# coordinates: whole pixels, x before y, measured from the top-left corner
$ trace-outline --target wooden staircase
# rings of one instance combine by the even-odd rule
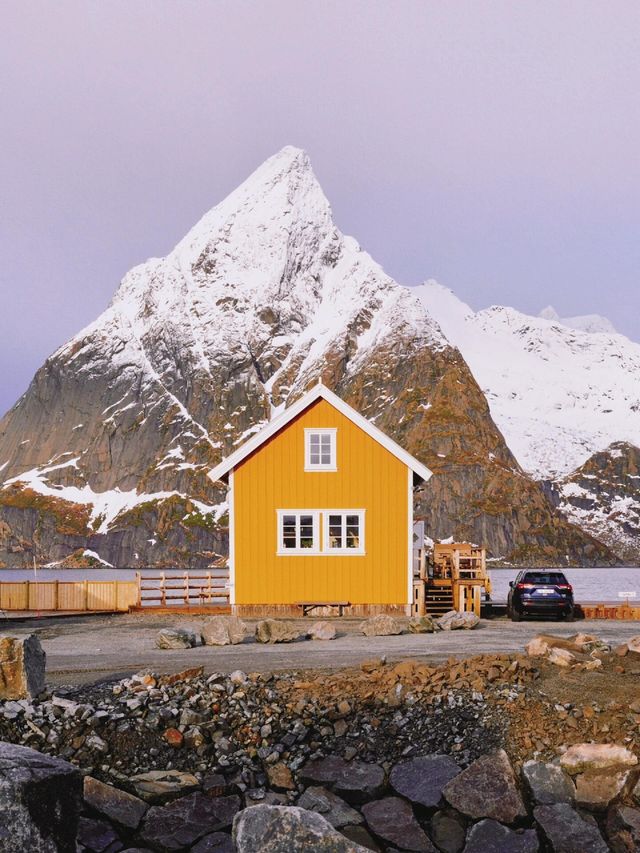
[[[452,586],[427,586],[425,596],[426,614],[438,617],[454,609],[453,588]]]

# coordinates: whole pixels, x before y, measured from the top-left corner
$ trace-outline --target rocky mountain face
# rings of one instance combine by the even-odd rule
[[[476,313],[438,282],[430,281],[416,289],[428,312],[436,319],[452,344],[458,346],[488,400],[492,416],[521,465],[530,476],[542,482],[548,494],[570,521],[604,542],[624,560],[637,562],[640,557],[640,533],[634,519],[637,485],[632,472],[635,448],[640,445],[640,345],[617,333],[607,319],[593,315],[561,319],[550,306],[537,317],[528,316],[510,308],[494,307]]]
[[[456,537],[486,543],[493,556],[528,562],[608,563],[616,559],[605,546],[567,522],[514,458],[491,415],[487,401],[465,361],[413,290],[398,286],[352,239],[341,234],[333,223],[330,208],[304,152],[287,147],[266,162],[230,196],[204,216],[166,258],[149,260],[126,275],[106,312],[45,361],[23,397],[0,422],[0,561],[12,567],[68,559],[100,559],[116,566],[161,565],[204,567],[226,554],[225,492],[208,481],[208,470],[320,377],[324,382],[436,472],[417,507],[432,538]]]
[[[640,448],[624,442],[617,442],[602,451],[594,454],[574,472],[554,485],[555,499],[562,512],[568,519],[605,543],[623,559],[636,565],[640,564]]]
[[[591,316],[559,320],[553,309],[545,309],[543,317],[532,317],[507,307],[494,306],[476,313],[448,289],[433,280],[415,288],[427,311],[439,324],[451,344],[458,347],[488,400],[492,416],[505,437],[508,445],[526,472],[537,479],[558,481],[578,468],[593,454],[620,440],[640,446],[640,345],[615,332],[600,330],[611,325],[604,319]]]

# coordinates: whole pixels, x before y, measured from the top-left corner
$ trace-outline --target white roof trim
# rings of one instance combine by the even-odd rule
[[[321,398],[325,400],[380,444],[426,482],[432,475],[431,471],[407,452],[377,427],[361,415],[325,386],[321,384],[317,384],[283,412],[264,426],[260,431],[250,438],[209,472],[208,476],[214,481],[222,479],[244,459],[258,448],[268,439],[279,431],[311,404]]]

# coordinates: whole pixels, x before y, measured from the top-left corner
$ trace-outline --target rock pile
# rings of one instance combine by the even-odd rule
[[[570,777],[565,772],[614,774],[621,766],[637,781],[637,757],[614,745],[583,744],[566,751],[559,763],[524,767],[520,781],[504,750],[483,755],[463,769],[446,755],[421,755],[390,766],[333,756],[311,759],[288,777],[286,793],[267,787],[259,797],[238,779],[235,783],[224,774],[208,774],[171,793],[146,791],[146,800],[124,789],[130,782],[119,780],[120,788],[85,775],[83,792],[80,773],[69,764],[11,744],[0,744],[0,804],[10,817],[11,835],[0,833],[0,851],[84,851],[88,853],[116,853],[127,850],[239,853],[304,851],[310,853],[381,851],[417,851],[451,853],[595,853],[635,851],[640,837],[640,810],[629,792],[626,805],[618,793],[608,809],[601,804],[577,804]],[[29,807],[38,796],[39,809]]]
[[[543,657],[556,666],[565,667],[575,667],[587,670],[594,670],[602,667],[602,658],[610,653],[611,647],[592,635],[580,633],[568,638],[564,638],[551,635],[538,635],[526,644],[525,650],[530,657]]]
[[[110,685],[101,684],[0,703],[0,737],[64,759],[84,775],[84,801],[78,820],[79,852],[112,853],[122,850],[182,851],[409,850],[449,853],[564,851],[634,850],[640,828],[640,790],[636,732],[640,703],[605,713],[593,699],[583,706],[556,703],[537,688],[541,679],[567,679],[545,656],[486,655],[434,665],[413,661],[386,663],[384,659],[366,661],[357,669],[328,673],[247,674],[241,671],[206,676],[200,666],[170,676],[144,672]],[[595,683],[615,673],[617,655],[603,655],[602,671],[574,670],[571,678]]]

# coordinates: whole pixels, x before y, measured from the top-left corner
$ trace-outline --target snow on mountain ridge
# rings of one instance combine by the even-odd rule
[[[617,441],[640,442],[640,345],[617,333],[591,332],[570,328],[547,312],[547,317],[531,317],[511,308],[496,306],[476,312],[437,282],[428,281],[416,289],[427,310],[440,325],[450,342],[459,348],[489,400],[492,414],[519,462],[533,476],[543,479],[556,479],[569,474],[596,452]]]
[[[349,369],[355,372],[371,350],[390,340],[410,347],[413,341],[439,349],[449,346],[437,325],[428,317],[417,295],[394,282],[353,238],[343,236],[332,222],[331,209],[303,150],[287,147],[266,161],[229,196],[205,214],[165,258],[153,258],[127,272],[106,311],[51,356],[49,363],[63,366],[89,382],[101,375],[123,390],[104,414],[103,427],[117,430],[134,420],[137,429],[144,426],[152,408],[169,406],[181,423],[186,451],[181,459],[161,457],[154,466],[157,473],[173,466],[178,473],[196,467],[187,450],[203,440],[219,454],[223,446],[219,434],[210,433],[210,416],[195,405],[188,390],[198,383],[211,386],[211,396],[219,390],[220,375],[232,361],[254,363],[249,380],[254,395],[270,399],[272,414],[322,370],[327,354],[338,349],[349,353]],[[26,458],[18,470],[28,475],[30,489],[49,495],[48,467]],[[73,436],[72,452],[82,461],[77,473],[90,499],[93,493],[88,446],[77,446],[82,439],[80,432]],[[71,486],[53,484],[59,497],[78,501],[76,483]],[[133,477],[117,484],[117,489],[130,493]],[[230,425],[236,444],[247,433]],[[224,414],[226,421],[241,413],[242,405]],[[154,488],[153,493],[175,490]]]
[[[609,319],[597,314],[578,315],[571,317],[561,318],[557,311],[550,304],[538,314],[539,317],[559,323],[570,328],[594,334],[602,333],[613,334],[619,333]]]

